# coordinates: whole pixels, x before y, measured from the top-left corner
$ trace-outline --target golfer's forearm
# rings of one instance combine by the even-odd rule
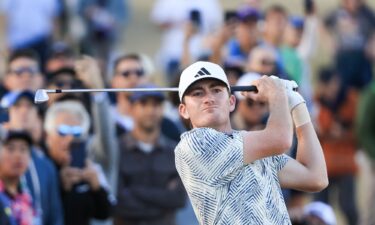
[[[293,125],[290,114],[286,95],[278,95],[269,102],[269,106],[270,114],[267,123],[266,129],[270,138],[279,142],[281,148],[285,150],[289,149],[291,145],[292,141],[293,129]]]
[[[321,189],[327,186],[328,182],[326,166],[322,148],[319,141],[313,126],[311,122],[310,122],[296,128],[297,137],[298,141],[297,152],[296,160],[306,167],[308,171],[308,176],[310,177],[311,185],[317,188],[317,189]]]

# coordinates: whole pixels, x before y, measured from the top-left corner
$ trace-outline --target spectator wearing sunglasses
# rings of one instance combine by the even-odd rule
[[[26,172],[26,183],[31,195],[33,199],[33,205],[36,211],[36,216],[41,219],[42,223],[45,225],[63,225],[63,215],[57,172],[52,162],[43,152],[39,144],[40,144],[42,137],[42,120],[38,112],[37,106],[34,103],[34,96],[32,92],[26,91],[21,92],[11,92],[4,96],[1,102],[1,106],[8,109],[9,115],[9,122],[3,125],[9,130],[14,130],[28,132],[31,136],[33,143],[31,147],[31,159],[28,170]]]
[[[118,58],[114,64],[114,72],[111,83],[111,88],[133,88],[141,84],[146,82],[147,78],[145,75],[145,71],[140,56],[136,54],[128,54]],[[133,120],[130,115],[130,108],[131,104],[129,100],[131,93],[127,92],[120,92],[116,94],[116,103],[113,112],[112,110],[117,126],[118,133],[121,133],[132,130],[134,124]]]
[[[64,67],[54,72],[47,74],[47,88],[50,89],[68,89],[79,88],[83,88],[83,86],[82,82],[78,79],[77,80],[77,75],[74,69],[69,67]],[[48,103],[50,105],[52,104],[60,98],[66,95],[66,93],[62,93],[58,95],[51,95],[49,100]],[[82,96],[81,92],[74,94],[69,94],[71,95]]]
[[[41,73],[39,69],[39,59],[37,54],[31,50],[20,50],[14,52],[9,56],[6,67],[7,67],[5,76],[4,78],[3,87],[0,88],[0,98],[6,93],[10,91],[20,91],[29,90],[34,91],[43,86],[44,81]]]
[[[271,48],[263,46],[258,46],[253,49],[250,53],[248,57],[248,59],[246,67],[246,71],[249,72],[254,72],[258,73],[262,75],[271,75],[278,74],[276,68],[276,57],[277,57],[275,53]]]
[[[235,95],[238,102],[236,108],[236,110],[231,117],[233,126],[240,130],[260,130],[264,128],[266,123],[266,118],[268,114],[268,108],[264,102],[256,102],[252,99],[246,98],[238,91]],[[247,73],[241,77],[238,81],[236,85],[243,86],[250,84],[251,82],[260,78],[261,76],[256,73]]]
[[[44,128],[46,135],[46,142],[47,152],[59,171],[61,186],[61,193],[64,211],[64,219],[66,224],[78,224],[87,225],[91,219],[107,219],[110,215],[113,201],[110,200],[107,182],[100,166],[89,160],[88,153],[89,144],[88,143],[88,133],[90,125],[90,119],[89,115],[82,104],[78,101],[65,101],[58,102],[50,106],[46,113]]]

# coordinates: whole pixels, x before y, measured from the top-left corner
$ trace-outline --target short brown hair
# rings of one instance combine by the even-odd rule
[[[128,53],[130,54],[126,54],[119,57],[114,61],[114,65],[113,69],[115,70],[122,61],[128,60],[132,60],[137,61],[141,63],[141,58],[139,54],[135,53]]]

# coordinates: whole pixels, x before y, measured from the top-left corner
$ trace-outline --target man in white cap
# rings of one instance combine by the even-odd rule
[[[193,129],[183,134],[180,142],[175,150],[176,164],[177,169],[189,196],[199,223],[204,225],[247,224],[291,224],[280,187],[297,189],[304,191],[320,191],[328,185],[326,169],[323,153],[310,119],[304,100],[298,93],[292,90],[296,87],[294,82],[264,76],[252,82],[257,88],[257,93],[243,93],[248,98],[268,104],[270,114],[265,129],[258,131],[241,131],[233,130],[230,122],[229,113],[234,110],[236,99],[230,92],[230,87],[223,69],[218,65],[207,62],[196,62],[188,67],[182,72],[179,85],[179,95],[181,102],[179,109],[180,115],[184,118],[190,120]],[[298,151],[296,160],[282,154],[291,147],[293,130],[292,119],[296,128],[298,140]]]
[[[304,215],[306,223],[306,224],[311,225],[336,225],[336,218],[334,212],[334,211],[331,206],[327,204],[322,202],[316,201],[317,202],[312,202],[308,204],[304,207]]]
[[[257,101],[257,102],[252,99],[244,97],[240,92],[236,92],[235,95],[237,103],[236,104],[236,109],[231,116],[231,120],[232,128],[239,130],[245,130],[249,131],[262,130],[265,126],[266,118],[267,120],[268,110],[267,105],[263,102]],[[250,72],[242,75],[235,85],[240,86],[248,86],[251,82],[262,77],[257,73]]]

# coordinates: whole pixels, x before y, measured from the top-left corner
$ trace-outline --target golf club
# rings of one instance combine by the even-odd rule
[[[124,88],[116,89],[112,88],[102,89],[38,89],[35,94],[34,102],[38,104],[41,103],[45,102],[49,100],[49,98],[48,94],[59,93],[81,93],[102,92],[144,92],[163,91],[178,92],[178,87],[168,87],[166,88]],[[252,91],[256,92],[257,90],[258,89],[254,86],[232,86],[230,91]]]

